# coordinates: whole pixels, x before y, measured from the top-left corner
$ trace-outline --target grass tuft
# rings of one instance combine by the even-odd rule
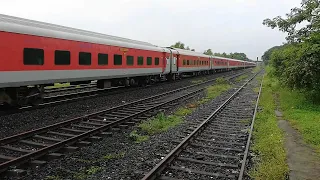
[[[101,171],[102,169],[102,167],[96,166],[92,166],[87,169],[85,169],[80,172],[74,174],[73,177],[74,179],[79,180],[83,180],[88,178],[88,176],[93,175]]]
[[[253,178],[258,180],[271,179],[285,179],[286,175],[287,175],[289,170],[286,161],[286,153],[284,147],[284,134],[279,128],[277,124],[277,119],[274,112],[276,105],[273,96],[274,92],[271,85],[275,83],[267,75],[264,80],[263,89],[260,99],[259,105],[262,109],[262,111],[259,111],[256,117],[254,128],[253,136],[254,142],[253,146],[251,147],[254,152],[258,154],[258,158],[255,163],[254,167],[250,174]]]
[[[236,82],[240,82],[245,79],[249,77],[247,76],[249,75],[245,74],[243,75],[242,75],[236,78]]]
[[[141,135],[136,131],[138,130],[134,130],[130,133],[129,137],[135,141],[135,143],[139,143],[149,140],[149,136],[147,135]]]
[[[201,99],[198,103],[199,104],[203,104],[215,98],[224,92],[228,90],[232,87],[225,79],[221,78],[217,78],[216,83],[217,84],[208,87],[207,90],[207,96]]]
[[[196,84],[201,83],[205,81],[205,78],[201,78],[203,79],[193,80],[191,82],[192,84]]]
[[[176,115],[171,115],[167,116],[163,113],[159,113],[156,117],[151,118],[151,119],[140,124],[139,127],[143,131],[150,135],[151,135],[162,132],[167,131],[169,128],[174,127],[182,123],[182,119],[180,116]],[[186,113],[185,109],[178,112],[181,113]]]
[[[103,159],[108,160],[122,158],[125,156],[125,152],[121,152],[119,153],[114,153],[105,155],[102,157]]]
[[[254,69],[253,67],[252,73],[256,73],[260,71],[262,67],[260,64],[258,67],[257,65]]]

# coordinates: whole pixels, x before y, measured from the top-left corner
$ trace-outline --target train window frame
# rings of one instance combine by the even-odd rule
[[[184,59],[183,61],[183,65],[186,65],[186,60]]]
[[[187,65],[190,65],[190,60],[187,60]]]
[[[83,65],[86,66],[91,65],[92,57],[91,53],[87,52],[79,52],[79,54],[78,61],[79,65]]]
[[[121,66],[122,64],[123,59],[122,61],[122,55],[120,54],[114,54],[113,57],[114,58],[113,61],[113,65],[117,66]]]
[[[133,66],[134,64],[134,56],[128,55],[126,57],[126,64],[129,66]],[[129,60],[129,58],[130,58],[130,59]]]
[[[23,64],[26,65],[44,65],[44,51],[43,49],[35,48],[24,48],[23,51]],[[40,62],[39,59],[35,63],[34,58],[39,58],[40,56]],[[34,57],[37,56],[39,57]]]
[[[159,65],[160,63],[160,58],[156,57],[155,60],[155,65]]]
[[[147,64],[148,66],[152,65],[152,57],[147,57]]]
[[[104,53],[98,53],[98,65],[103,66],[104,65],[108,65],[109,57],[109,55]]]
[[[137,64],[140,66],[144,65],[144,57],[142,56],[138,56],[137,59]]]
[[[71,55],[70,51],[62,50],[55,50],[54,55],[54,64],[59,66],[60,65],[70,65],[71,63]],[[66,57],[63,57],[64,56]]]
[[[79,52],[79,54],[78,61],[79,65],[84,66],[90,66],[91,64],[91,53],[87,52]]]

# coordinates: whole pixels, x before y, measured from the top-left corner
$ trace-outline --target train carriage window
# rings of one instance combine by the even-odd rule
[[[134,57],[132,56],[127,56],[127,65],[131,65],[131,67],[134,63]]]
[[[186,65],[186,60],[183,60],[183,65]]]
[[[138,56],[138,65],[143,65],[143,57],[142,56]]]
[[[193,64],[196,65],[196,60],[195,61],[194,59]]]
[[[24,48],[23,55],[23,56],[24,65],[43,65],[44,63],[44,50],[42,49],[28,48]]]
[[[98,65],[108,65],[108,54],[104,54],[100,53],[98,55]]]
[[[79,65],[91,65],[91,53],[85,52],[79,52]]]
[[[159,65],[160,60],[159,62],[159,58],[156,57],[155,60],[155,65]]]
[[[187,65],[191,64],[190,63],[190,60],[187,60]]]
[[[122,55],[114,54],[114,65],[122,65]]]
[[[152,57],[147,57],[147,65],[152,65]]]
[[[70,53],[71,52],[67,51],[56,50],[55,53],[55,65],[70,65]]]

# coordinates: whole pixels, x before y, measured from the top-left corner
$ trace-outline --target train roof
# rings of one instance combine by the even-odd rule
[[[6,15],[0,14],[0,31],[3,31],[16,33],[32,35],[47,37],[85,42],[101,44],[112,45],[122,47],[141,49],[147,50],[158,51],[164,52],[163,48],[154,45],[150,43],[136,40],[103,34],[69,27],[58,25],[37,21],[20,18]]]
[[[175,50],[180,54],[194,56],[203,57],[210,58],[211,56],[198,52],[188,50],[177,48],[170,48]]]

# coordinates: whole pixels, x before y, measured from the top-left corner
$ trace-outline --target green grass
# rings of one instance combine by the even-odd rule
[[[103,156],[102,159],[108,160],[122,158],[125,156],[125,152],[121,152],[119,153],[114,153],[108,154]]]
[[[253,67],[252,73],[256,73],[260,71],[262,67],[261,66],[260,64],[258,67],[257,65],[254,69]]]
[[[150,136],[149,138],[149,135],[141,135],[136,131],[138,130],[134,130],[130,133],[129,137],[135,141],[137,143],[139,143],[149,140]]]
[[[191,82],[192,84],[196,84],[204,82],[206,79],[205,78],[201,78],[203,79],[193,80]]]
[[[163,113],[161,113],[154,117],[143,122],[138,125],[139,130],[134,130],[130,133],[129,137],[135,141],[136,143],[140,143],[149,140],[149,136],[159,133],[164,132],[182,123],[184,117],[192,113],[199,105],[204,103],[218,96],[223,92],[226,91],[232,87],[230,86],[226,80],[222,78],[218,78],[216,81],[216,84],[207,88],[207,93],[206,97],[197,102],[188,104],[184,107],[182,107],[176,110],[172,115],[168,115],[168,116]]]
[[[320,105],[316,105],[311,103],[305,98],[304,94],[298,92],[283,88],[279,88],[279,92],[278,92],[280,99],[281,110],[283,111],[284,118],[289,121],[291,125],[299,131],[302,135],[305,142],[313,146],[320,155]]]
[[[239,82],[249,77],[247,76],[249,75],[245,74],[243,75],[242,75],[236,78],[236,81]]]
[[[137,143],[140,143],[149,140],[150,136],[159,133],[164,132],[182,123],[184,117],[192,113],[193,111],[197,106],[197,104],[188,103],[186,107],[181,107],[175,111],[173,115],[168,115],[167,117],[164,113],[160,113],[156,116],[143,122],[138,125],[139,129],[139,131],[135,130],[132,131],[129,136],[132,139]]]
[[[156,116],[156,117],[151,118],[151,119],[140,124],[139,127],[142,131],[146,132],[148,135],[152,135],[158,133],[164,132],[168,130],[169,128],[174,127],[182,123],[183,121],[181,117],[182,116],[175,115],[171,115],[167,116],[163,113],[161,113]]]
[[[88,176],[93,175],[101,171],[102,169],[101,167],[97,166],[92,166],[88,168],[83,170],[80,172],[74,174],[73,177],[74,179],[79,180],[83,180],[88,178]]]
[[[253,144],[252,149],[258,156],[253,169],[251,170],[250,174],[254,179],[261,180],[269,179],[280,180],[285,179],[285,178],[289,171],[288,166],[286,163],[286,153],[284,147],[284,134],[279,128],[277,124],[277,119],[274,110],[276,109],[276,105],[273,97],[274,91],[274,87],[275,83],[268,75],[264,79],[262,93],[260,99],[259,106],[263,109],[257,114],[254,127],[253,138],[254,143]]]
[[[228,90],[232,87],[225,79],[221,78],[217,78],[216,83],[217,84],[208,87],[207,89],[207,93],[206,97],[202,98],[199,102],[199,104],[203,104],[215,98],[224,92]]]
[[[92,164],[101,162],[105,162],[106,160],[110,160],[114,159],[123,158],[125,156],[125,152],[121,152],[117,153],[111,153],[104,155],[101,157],[97,159],[93,159],[87,160],[85,159],[73,158],[74,161],[85,163]]]

